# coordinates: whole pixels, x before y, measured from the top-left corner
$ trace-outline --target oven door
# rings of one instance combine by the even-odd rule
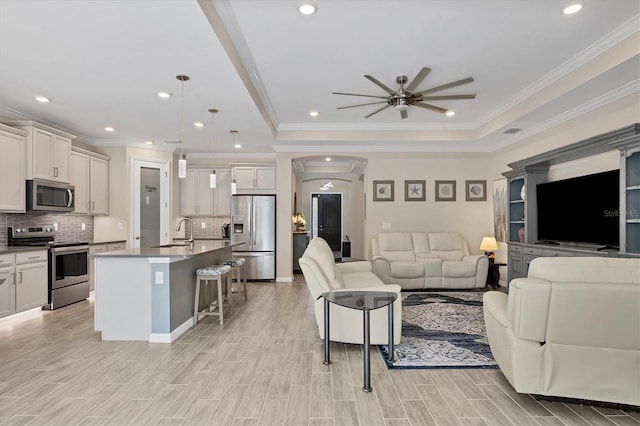
[[[74,246],[72,247],[51,248],[52,257],[51,262],[51,288],[55,289],[88,281],[88,246]]]

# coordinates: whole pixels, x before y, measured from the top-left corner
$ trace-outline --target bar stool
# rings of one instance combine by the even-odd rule
[[[247,302],[247,289],[246,284],[247,282],[245,268],[245,258],[236,258],[234,259],[223,261],[223,265],[227,265],[231,267],[232,271],[231,274],[233,282],[233,272],[236,271],[236,282],[238,285],[238,290],[243,296],[244,301]]]
[[[227,265],[213,265],[205,268],[201,268],[196,271],[197,278],[195,292],[193,324],[197,325],[200,315],[218,315],[221,327],[224,323],[224,315],[223,302],[224,296],[230,289],[231,267]],[[204,311],[199,311],[200,293],[201,281],[204,281],[208,291],[208,300],[207,307]],[[211,296],[213,286],[209,286],[209,281],[217,281],[217,294],[215,302],[217,306],[213,307],[213,302]],[[229,307],[229,314],[231,313],[232,307],[232,302],[231,297],[228,297]]]

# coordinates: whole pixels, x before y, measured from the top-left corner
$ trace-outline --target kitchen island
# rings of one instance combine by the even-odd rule
[[[225,260],[232,258],[232,245],[227,241],[196,241],[192,250],[188,245],[176,245],[151,248],[139,248],[92,254],[95,270],[95,288],[94,321],[95,331],[102,331],[102,340],[145,341],[160,343],[170,343],[190,328],[193,323],[193,307],[195,292],[195,273],[198,268],[220,263]]]

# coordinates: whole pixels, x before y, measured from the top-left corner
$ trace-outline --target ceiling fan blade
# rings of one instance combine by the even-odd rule
[[[466,94],[464,95],[452,95],[430,96],[420,98],[423,100],[445,100],[466,99],[475,99],[476,95],[474,94]]]
[[[471,77],[468,78],[456,81],[446,84],[429,89],[419,92],[423,95],[440,91],[450,88],[455,87],[473,82],[475,80]]]
[[[388,93],[390,94],[394,94],[395,92],[391,89],[385,85],[375,78],[369,75],[364,75],[364,77],[380,87]]]
[[[422,108],[438,112],[442,113],[446,113],[448,110],[432,105],[421,102],[416,102],[414,105]]]
[[[349,93],[337,92],[331,92],[332,94],[343,95],[355,96],[368,97],[383,99],[387,99],[389,97],[383,96],[379,96],[360,94]]]
[[[417,87],[431,71],[431,69],[427,67],[423,67],[416,76],[410,83],[406,88],[406,91],[411,92],[413,92]]]
[[[407,110],[402,110],[401,112],[400,110],[401,119],[405,119],[408,118],[408,114]]]
[[[386,101],[377,101],[379,102],[374,102],[361,104],[346,106],[337,108],[338,110],[343,109],[370,105],[384,103],[389,103]]]
[[[391,105],[389,104],[365,116],[364,118],[368,118],[384,110],[385,109],[390,107]]]

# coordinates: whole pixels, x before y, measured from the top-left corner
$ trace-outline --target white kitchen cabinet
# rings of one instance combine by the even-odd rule
[[[104,156],[74,147],[70,156],[70,183],[75,186],[75,212],[80,213],[96,215],[108,215],[109,211],[108,194],[109,185],[108,180],[109,157]]]
[[[13,264],[12,266],[4,267],[0,266],[0,318],[11,314],[15,311],[12,301],[15,298],[14,293],[14,281],[15,277]]]
[[[2,182],[2,189],[0,192],[0,211],[7,212],[21,213],[26,211],[26,193],[25,182],[26,178],[25,155],[25,149],[27,132],[14,128],[0,124],[0,153],[0,182]]]
[[[209,187],[209,179],[210,169],[188,169],[187,174],[185,179],[181,179],[181,216],[213,216],[214,212],[213,207],[213,202],[214,190]]]
[[[116,242],[114,243],[94,244],[90,245],[89,250],[89,254],[102,253],[110,251],[122,250],[126,248],[126,242]],[[95,290],[94,276],[95,278],[94,263],[94,259],[90,258],[88,262],[88,268],[89,280],[90,292]]]
[[[55,128],[39,123],[31,121],[18,121],[16,122],[7,122],[8,125],[26,131],[28,134],[26,138],[26,180],[43,179],[67,183],[69,183],[70,175],[70,164],[71,142],[76,136]]]
[[[231,208],[231,174],[230,170],[216,170],[217,178],[217,184],[214,193],[214,216],[230,216]]]
[[[32,251],[4,254],[0,255],[0,299],[0,317],[35,308],[40,308],[48,302],[48,250],[43,250]]]
[[[275,189],[275,167],[271,166],[238,166],[233,168],[233,177],[236,181],[236,188],[239,190],[266,189]]]

